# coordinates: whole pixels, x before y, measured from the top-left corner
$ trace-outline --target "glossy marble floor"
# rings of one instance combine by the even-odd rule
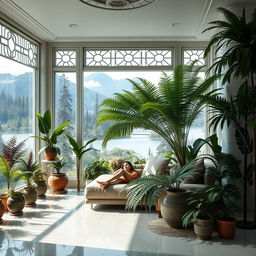
[[[153,255],[190,256],[215,256],[219,255],[226,256],[256,256],[256,231],[238,230],[234,240],[226,240],[216,239],[209,241],[202,241],[195,239],[166,237],[153,233],[147,228],[147,224],[151,221],[158,218],[155,213],[148,214],[143,211],[135,212],[137,213],[126,212],[122,206],[101,206],[97,205],[91,210],[90,206],[84,204],[82,194],[78,195],[70,190],[68,195],[47,195],[47,200],[38,200],[36,208],[24,208],[24,216],[14,217],[7,214],[3,216],[4,222],[1,226],[0,231],[0,256],[5,255],[10,256],[14,255],[25,256],[29,255],[50,256],[108,256],[141,255],[149,256]]]

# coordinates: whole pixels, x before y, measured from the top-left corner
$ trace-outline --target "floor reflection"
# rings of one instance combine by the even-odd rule
[[[167,254],[162,254],[151,253],[131,251],[126,251],[105,249],[85,247],[75,246],[71,246],[54,244],[35,242],[31,241],[26,241],[10,240],[6,237],[4,237],[4,232],[1,232],[0,241],[0,255],[3,256],[46,256],[44,255],[53,256],[151,256],[156,255],[163,256],[167,256]],[[170,256],[179,256],[172,254],[168,254]]]

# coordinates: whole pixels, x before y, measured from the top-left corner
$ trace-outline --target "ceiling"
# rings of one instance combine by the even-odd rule
[[[221,18],[216,10],[217,7],[241,6],[245,4],[256,4],[256,0],[156,0],[154,3],[138,9],[118,11],[110,10],[105,10],[89,6],[78,0],[0,0],[0,10],[43,40],[49,41],[136,41],[140,40],[145,41],[178,40],[180,41],[187,40],[191,41],[208,40],[210,35],[206,33],[202,34],[202,30],[207,27],[207,22]]]

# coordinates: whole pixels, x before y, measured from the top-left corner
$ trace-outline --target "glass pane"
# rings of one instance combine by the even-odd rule
[[[14,136],[17,138],[17,142],[20,142],[26,139],[25,148],[34,151],[34,141],[31,137],[34,133],[33,129],[34,125],[34,110],[33,106],[34,96],[34,69],[18,63],[0,56],[0,143],[5,142]],[[5,185],[3,182],[3,178],[0,177],[0,190]]]
[[[96,120],[99,106],[105,98],[112,98],[114,93],[124,90],[129,90],[132,88],[130,82],[125,79],[126,78],[134,79],[137,77],[142,77],[152,82],[157,85],[162,72],[92,72],[94,73],[86,72],[84,74],[84,118],[85,122],[84,127],[84,137],[85,141],[94,138],[99,138],[93,144],[93,146],[100,151],[89,151],[84,159],[84,164],[86,165],[94,159],[101,158],[105,160],[110,160],[114,158],[121,158],[134,161],[136,157],[141,158],[146,158],[150,155],[165,156],[166,152],[171,151],[170,146],[158,135],[148,130],[136,129],[129,138],[114,139],[108,142],[106,149],[102,149],[101,145],[104,137],[104,132],[110,124],[104,123],[98,126]],[[203,111],[192,125],[188,140],[188,144],[192,144],[198,138],[204,138],[205,120]],[[204,78],[204,73],[200,73],[200,77]]]
[[[163,139],[158,135],[148,130],[138,129],[135,130],[129,138],[114,139],[108,142],[107,148],[103,150],[101,145],[104,137],[104,131],[108,128],[109,124],[108,123],[104,123],[98,126],[97,123],[97,115],[99,106],[104,99],[108,98],[112,98],[114,93],[121,92],[124,90],[131,90],[132,86],[130,82],[126,80],[126,78],[135,79],[138,77],[144,78],[156,84],[157,84],[161,75],[161,72],[149,72],[92,72],[94,73],[86,72],[84,74],[84,118],[85,122],[84,127],[84,137],[85,141],[97,137],[98,139],[93,144],[93,146],[100,151],[89,151],[84,159],[84,164],[86,165],[95,158],[101,158],[105,160],[110,160],[114,158],[121,158],[134,161],[137,158],[146,158],[150,155],[159,155],[159,146]]]
[[[55,74],[55,115],[56,119],[55,123],[56,127],[67,121],[73,121],[66,130],[66,133],[70,135],[75,138],[76,136],[76,72],[59,72]],[[63,158],[63,160],[68,163],[63,167],[69,177],[75,175],[74,171],[75,159],[71,150],[69,147],[68,139],[64,136],[60,136],[58,139],[58,146],[60,147],[61,155]]]

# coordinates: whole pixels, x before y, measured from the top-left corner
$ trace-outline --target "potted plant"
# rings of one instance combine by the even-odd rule
[[[28,207],[35,207],[36,205],[37,195],[37,191],[35,187],[32,183],[32,178],[34,174],[34,172],[38,170],[40,166],[37,161],[33,162],[33,156],[32,152],[30,152],[28,158],[29,159],[20,158],[17,162],[17,168],[22,172],[22,176],[24,179],[26,183],[26,185],[24,188],[24,194],[26,199],[25,202],[25,206]]]
[[[47,191],[47,187],[45,179],[46,176],[47,178],[47,174],[46,173],[41,171],[42,170],[36,170],[33,172],[33,176],[31,177],[33,181],[37,186],[36,185],[37,194],[37,198],[40,199],[44,199],[46,197],[45,194]]]
[[[86,182],[86,186],[87,185],[93,180],[99,176],[103,174],[109,174],[110,172],[109,164],[107,161],[101,160],[103,161],[96,160],[92,162],[85,168],[83,175],[83,180]]]
[[[53,161],[48,165],[51,166],[55,169],[56,172],[51,173],[51,174],[48,178],[48,184],[51,189],[53,193],[58,194],[63,194],[67,193],[67,190],[65,188],[68,183],[68,178],[65,173],[61,172],[61,170],[67,163],[62,160],[64,159],[58,159],[54,161]]]
[[[22,211],[25,205],[25,198],[23,193],[22,192],[14,191],[13,189],[9,189],[8,194],[7,204],[9,212],[9,214],[14,216],[18,216],[23,214],[23,211]]]
[[[185,214],[187,205],[186,201],[188,197],[188,192],[180,187],[182,181],[186,178],[192,177],[198,170],[194,167],[197,159],[195,159],[181,167],[177,165],[173,167],[171,174],[166,176],[154,175],[150,175],[136,179],[127,184],[124,189],[129,188],[127,199],[126,209],[131,209],[135,210],[138,205],[142,203],[146,205],[149,210],[155,205],[162,194],[166,193],[166,195],[161,203],[161,213],[164,219],[168,225],[174,228],[182,228],[182,216]]]
[[[67,136],[67,137],[71,146],[71,150],[75,153],[76,157],[76,162],[77,180],[77,191],[80,191],[80,180],[82,164],[82,158],[85,153],[93,149],[92,147],[87,148],[88,145],[94,142],[97,138],[92,139],[88,141],[85,145],[80,145],[77,141],[67,134],[64,135]]]
[[[133,91],[120,93],[116,93],[114,99],[106,99],[102,102],[98,117],[98,122],[100,123],[112,121],[111,126],[106,130],[103,142],[104,147],[109,140],[121,137],[130,136],[134,129],[139,128],[147,129],[153,131],[161,136],[171,147],[180,166],[186,165],[186,149],[190,128],[193,122],[198,116],[204,106],[205,100],[197,96],[200,95],[210,95],[215,93],[215,91],[207,92],[210,87],[219,76],[215,75],[202,81],[198,76],[199,69],[194,65],[187,67],[179,65],[175,67],[172,77],[164,73],[163,74],[157,87],[148,81],[142,78],[137,81],[129,80],[133,86]]]
[[[57,144],[57,137],[64,133],[65,129],[71,122],[72,121],[68,121],[62,124],[54,130],[51,132],[52,125],[51,116],[51,112],[49,109],[44,113],[43,117],[40,113],[35,114],[38,119],[38,125],[40,133],[44,135],[42,136],[32,136],[34,137],[44,141],[46,145],[46,146],[42,148],[39,152],[40,153],[44,151],[46,160],[55,160],[57,154],[61,152],[60,151],[56,144]]]
[[[256,107],[255,103],[256,89],[255,79],[256,69],[256,34],[255,25],[256,21],[255,8],[251,20],[247,19],[244,8],[242,15],[237,16],[236,14],[224,8],[217,8],[224,15],[225,21],[218,20],[210,22],[210,26],[204,31],[215,30],[219,30],[211,38],[205,52],[205,57],[210,53],[212,46],[215,46],[215,51],[216,57],[211,68],[218,74],[224,73],[222,84],[230,84],[231,79],[234,85],[240,85],[238,93],[229,99],[225,99],[221,97],[209,97],[208,102],[213,109],[212,125],[216,128],[219,123],[222,129],[225,123],[228,126],[233,125],[235,129],[235,134],[234,138],[236,141],[239,149],[243,155],[243,220],[238,223],[241,228],[255,228],[255,224],[247,220],[247,184],[250,180],[254,185],[254,191],[256,184],[256,177],[254,174],[254,180],[249,178],[250,174],[255,173],[256,151]],[[254,213],[254,221],[256,221],[256,210]],[[217,53],[221,48],[221,54]],[[250,134],[254,134],[251,139]],[[256,206],[256,201],[253,202]]]
[[[215,212],[216,208],[215,203],[210,201],[208,197],[207,188],[196,191],[190,191],[190,194],[188,200],[188,208],[185,214],[183,215],[182,220],[183,225],[186,229],[191,223],[194,223],[194,231],[197,236],[198,237],[203,240],[207,240],[211,238],[214,228],[214,224]]]

